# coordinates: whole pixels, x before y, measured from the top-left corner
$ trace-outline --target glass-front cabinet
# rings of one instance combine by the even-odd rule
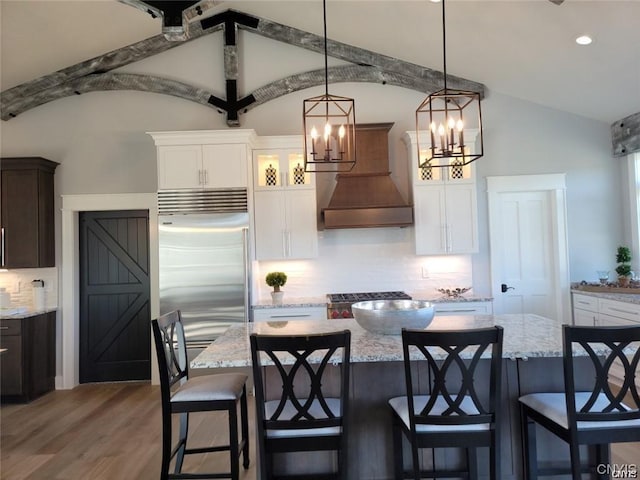
[[[303,140],[301,136],[270,136],[259,138],[253,152],[253,161],[255,254],[257,260],[275,260],[312,258],[318,256],[316,190],[313,175],[304,171]]]
[[[477,194],[474,162],[468,165],[457,164],[455,158],[448,168],[428,166],[428,150],[421,151],[419,156],[415,132],[406,132],[403,138],[410,158],[415,225],[415,250],[418,255],[465,254],[478,252],[477,201]]]
[[[254,184],[255,190],[273,190],[285,188],[307,189],[314,188],[313,177],[310,173],[304,171],[304,158],[302,148],[298,149],[278,149],[254,150]]]

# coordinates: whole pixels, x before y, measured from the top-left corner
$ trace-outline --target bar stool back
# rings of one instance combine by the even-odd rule
[[[490,447],[490,475],[493,480],[500,479],[499,451],[500,445],[500,407],[503,328],[497,326],[492,328],[448,331],[402,330],[403,350],[407,395],[389,399],[393,417],[394,468],[396,479],[448,476],[461,476],[474,479],[478,478],[476,447]],[[436,470],[436,464],[431,471],[420,470],[419,449],[457,447],[467,449],[467,470],[463,472]],[[412,472],[404,473],[402,445],[403,433],[411,445],[412,461]],[[480,383],[478,368],[483,357],[488,357],[490,365],[487,383]],[[477,385],[488,385],[488,394],[479,394]],[[416,364],[416,360],[426,360],[426,366]],[[422,393],[417,392],[420,386]]]
[[[564,393],[535,393],[522,396],[519,400],[521,415],[525,479],[535,479],[539,475],[556,475],[570,471],[573,480],[579,480],[583,471],[594,471],[587,465],[581,465],[579,445],[593,445],[596,451],[596,475],[604,478],[606,471],[601,470],[611,465],[609,448],[611,443],[640,441],[640,399],[637,381],[640,382],[640,326],[578,327],[563,325]],[[565,441],[569,446],[571,468],[567,469],[538,469],[537,462],[535,423],[540,425]],[[578,388],[574,379],[576,368],[586,369],[583,361],[577,366],[576,359],[578,354],[589,359],[593,381],[590,389]],[[622,380],[620,387],[614,387],[608,382],[611,376],[620,376]]]
[[[246,470],[249,465],[248,425],[246,390],[247,375],[231,373],[206,375],[190,378],[184,331],[180,311],[176,310],[151,321],[157,355],[161,390],[163,429],[161,479],[200,478],[228,478],[239,480],[239,454],[243,453],[243,465]],[[228,418],[229,444],[188,449],[187,444],[190,412],[226,411]],[[198,454],[220,451],[229,451],[230,461],[230,470],[226,472],[202,473],[181,473],[185,455]],[[172,414],[180,414],[180,431],[175,445],[172,450]],[[240,406],[241,428],[241,439],[238,438],[237,406]],[[176,457],[174,472],[170,473],[170,462]]]
[[[260,464],[261,480],[274,479],[274,466],[273,457],[274,453],[334,450],[337,454],[337,471],[317,473],[307,477],[316,479],[331,478],[346,479],[347,437],[347,426],[349,391],[350,347],[350,331],[346,330],[341,332],[295,336],[278,336],[251,334],[250,339],[255,388],[256,426]],[[273,365],[274,374],[265,379],[267,365]],[[328,393],[325,389],[331,385],[336,390]]]

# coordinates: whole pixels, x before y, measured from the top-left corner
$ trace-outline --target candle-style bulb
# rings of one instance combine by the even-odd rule
[[[316,128],[314,125],[311,130],[310,134],[313,140],[314,140],[318,137],[318,133]]]
[[[438,133],[440,136],[444,136],[445,134],[445,128],[443,124],[441,122],[438,128]]]
[[[451,117],[449,117],[448,120],[448,127],[449,129],[453,129],[455,125],[455,120]]]
[[[344,125],[342,125],[339,127],[338,134],[340,139],[344,138],[345,134],[345,129]]]
[[[464,126],[462,119],[458,119],[456,126],[456,127],[459,133],[460,132],[463,130]]]
[[[434,133],[436,133],[437,130],[435,122],[431,122],[430,126],[430,130]]]
[[[331,134],[332,128],[331,124],[328,121],[325,125],[324,130],[324,134],[325,142],[329,138]]]

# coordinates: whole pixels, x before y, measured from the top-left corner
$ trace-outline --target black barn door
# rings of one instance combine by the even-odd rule
[[[135,211],[80,212],[80,383],[150,379],[150,319],[149,244],[148,211]]]

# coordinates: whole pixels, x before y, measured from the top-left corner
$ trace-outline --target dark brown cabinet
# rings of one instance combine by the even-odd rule
[[[56,361],[55,348],[55,337],[56,311],[18,319],[0,319],[0,348],[6,349],[0,358],[0,392],[2,401],[29,401],[55,388]]]
[[[2,268],[35,268],[55,266],[54,213],[54,173],[58,163],[38,157],[25,157],[21,158],[0,158],[1,190],[0,219],[1,234],[0,263]]]

